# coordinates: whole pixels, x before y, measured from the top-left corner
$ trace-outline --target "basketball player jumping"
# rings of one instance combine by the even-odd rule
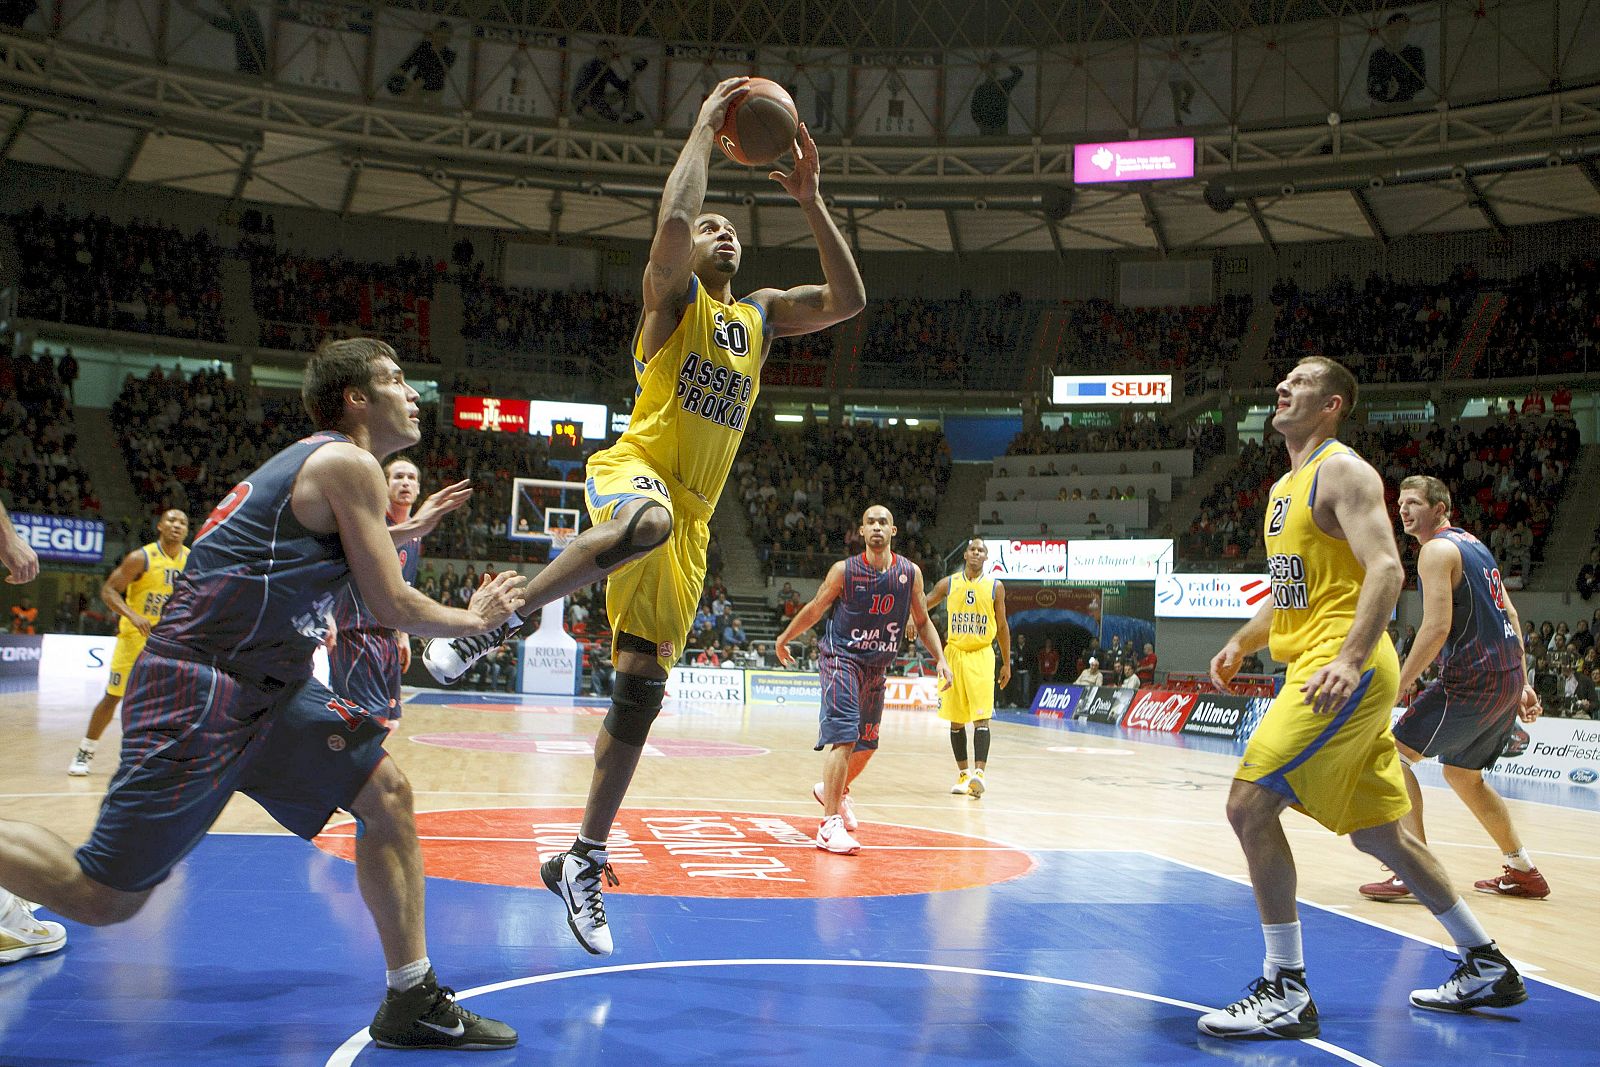
[[[1003,690],[1010,680],[1010,632],[1005,610],[1003,582],[984,576],[983,569],[989,555],[984,539],[974,537],[965,546],[963,571],[942,578],[928,595],[926,605],[930,611],[943,599],[947,610],[946,648],[954,682],[940,694],[939,716],[949,722],[951,746],[958,768],[958,780],[949,792],[979,798],[985,791],[984,775],[990,747],[990,725],[993,714],[996,683],[994,641],[998,635],[1000,650],[998,686]],[[973,723],[973,756],[969,772],[966,724]]]
[[[826,750],[823,779],[812,791],[825,810],[815,840],[817,848],[840,854],[856,854],[861,846],[850,834],[859,826],[849,798],[849,785],[859,776],[878,748],[886,675],[906,638],[906,621],[909,614],[919,638],[935,662],[942,689],[949,686],[952,677],[935,627],[927,615],[921,568],[892,552],[892,538],[897,531],[889,509],[876,504],[864,512],[859,529],[867,547],[862,554],[834,563],[816,594],[775,639],[776,658],[786,667],[795,663],[788,645],[832,610],[819,645],[818,667],[821,685],[820,729],[816,750]]]
[[[1212,680],[1225,691],[1245,656],[1269,644],[1273,657],[1289,665],[1284,685],[1246,746],[1228,797],[1227,814],[1245,853],[1266,942],[1264,972],[1244,998],[1198,1019],[1200,1032],[1216,1037],[1308,1038],[1320,1032],[1317,1011],[1306,982],[1293,859],[1280,817],[1291,804],[1389,866],[1443,924],[1461,953],[1461,963],[1444,984],[1410,994],[1414,1007],[1451,1012],[1519,1004],[1527,997],[1521,978],[1447,881],[1442,865],[1400,822],[1410,807],[1389,722],[1401,671],[1386,628],[1403,582],[1403,569],[1384,504],[1382,480],[1376,471],[1333,435],[1356,401],[1356,379],[1344,366],[1323,357],[1306,357],[1279,383],[1273,426],[1286,440],[1292,469],[1272,487],[1264,530],[1273,595],[1211,661]]]
[[[709,155],[729,104],[743,92],[748,78],[721,81],[707,97],[666,184],[643,281],[643,316],[632,347],[638,393],[628,429],[614,445],[587,461],[586,499],[593,524],[530,582],[524,614],[607,575],[606,602],[614,633],[615,689],[595,751],[595,766],[580,831],[572,847],[541,864],[541,877],[566,905],[569,928],[588,952],[605,956],[614,948],[604,909],[601,879],[615,883],[605,844],[663,700],[668,669],[681,654],[702,591],[711,517],[758,397],[760,369],[775,338],[817,332],[859,313],[865,303],[864,285],[847,245],[820,198],[818,152],[804,124],[798,128],[794,171],[770,173],[797,202],[818,245],[824,282],[784,290],[765,288],[735,300],[732,286],[743,250],[733,224],[721,214],[703,212]],[[426,658],[438,679],[451,681],[509,635],[497,632],[474,640],[430,643]]]
[[[357,816],[356,877],[384,950],[389,991],[369,1029],[379,1045],[412,1048],[507,1048],[517,1043],[514,1029],[461,1008],[434,976],[426,948],[423,871],[409,782],[381,747],[388,732],[377,715],[311,679],[311,661],[338,589],[353,578],[380,623],[432,636],[468,635],[497,628],[522,604],[522,576],[505,571],[479,588],[466,610],[444,607],[406,586],[384,517],[386,497],[379,459],[420,440],[415,391],[408,386],[388,344],[364,338],[326,342],[307,365],[302,399],[319,431],[277,453],[233,488],[197,534],[189,562],[128,681],[121,762],[87,843],[77,850],[41,827],[0,820],[0,917],[15,913],[13,893],[88,925],[108,925],[132,918],[182,858],[196,847],[235,791],[249,794],[286,828],[311,840],[340,807]]]
[[[129,672],[142,651],[152,626],[160,620],[162,609],[172,593],[176,576],[184,569],[190,551],[185,544],[190,526],[187,514],[179,508],[164,510],[157,524],[158,539],[127,555],[101,587],[101,600],[120,617],[117,640],[113,650],[105,693],[92,711],[89,725],[67,772],[74,777],[87,776],[99,742],[125,692]]]
[[[1530,723],[1542,713],[1539,699],[1525,677],[1520,619],[1500,579],[1499,567],[1486,546],[1464,529],[1450,525],[1451,493],[1438,478],[1420,475],[1404,479],[1397,504],[1404,532],[1419,542],[1418,575],[1423,601],[1423,620],[1400,674],[1399,693],[1408,694],[1423,672],[1442,653],[1440,679],[1423,689],[1393,730],[1412,807],[1402,825],[1424,842],[1423,797],[1411,764],[1434,756],[1440,760],[1446,781],[1493,838],[1505,857],[1503,874],[1475,882],[1480,892],[1539,899],[1549,896],[1550,888],[1525,851],[1506,804],[1482,774],[1496,762],[1519,718]],[[1360,893],[1373,900],[1399,900],[1412,896],[1401,876],[1361,886]]]

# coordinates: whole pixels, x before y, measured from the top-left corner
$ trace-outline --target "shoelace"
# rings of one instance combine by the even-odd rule
[[[1239,1015],[1261,1003],[1273,998],[1275,994],[1270,981],[1264,977],[1260,977],[1246,987],[1249,992],[1248,996],[1228,1006],[1227,1010],[1230,1014]]]
[[[457,1017],[465,1024],[470,1024],[478,1021],[482,1018],[458,1004],[456,991],[451,987],[436,986],[434,996],[427,1010],[422,1014],[429,1015],[442,1010]]]
[[[511,623],[507,622],[493,630],[486,633],[454,639],[453,645],[462,659],[470,661],[492,648],[504,643],[511,630]]]
[[[584,908],[588,910],[596,926],[606,923],[600,880],[603,874],[606,885],[613,887],[620,885],[620,881],[609,862],[597,866],[591,864],[588,870],[578,875],[574,880],[579,889],[585,896]]]

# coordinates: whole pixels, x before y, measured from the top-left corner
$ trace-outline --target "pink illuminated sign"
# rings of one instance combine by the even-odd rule
[[[1080,144],[1074,146],[1074,183],[1079,184],[1109,182],[1193,178],[1195,171],[1193,138],[1183,138]]]

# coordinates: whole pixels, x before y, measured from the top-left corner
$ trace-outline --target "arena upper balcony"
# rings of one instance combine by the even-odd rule
[[[1196,250],[1505,228],[1590,214],[1600,181],[1600,11],[1541,0],[1396,6],[1365,2],[1215,5],[1188,0],[1097,0],[1062,11],[1027,0],[980,4],[867,1],[827,11],[757,0],[722,13],[695,2],[624,14],[595,0],[546,6],[536,26],[505,0],[374,6],[252,0],[49,0],[0,32],[0,157],[132,182],[165,185],[241,200],[545,235],[648,240],[657,193],[707,85],[723,76],[762,72],[791,88],[825,158],[824,188],[858,250],[901,253],[1173,254]],[[805,238],[803,220],[766,176],[716,158],[709,195],[756,244],[780,248]],[[1194,178],[1135,182],[1123,171],[1101,185],[1074,167],[1074,148],[1112,140],[1194,138]]]

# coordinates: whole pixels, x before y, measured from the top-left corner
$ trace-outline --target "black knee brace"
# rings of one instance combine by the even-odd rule
[[[974,725],[974,740],[975,762],[982,764],[987,762],[990,745],[990,726],[988,720],[984,720]]]
[[[965,764],[968,759],[968,751],[966,729],[964,725],[952,725],[950,733],[951,748],[958,764]]]
[[[641,748],[646,742],[651,726],[661,710],[665,691],[665,681],[619,671],[615,675],[615,683],[610,708],[604,720],[604,728],[615,740]]]
[[[646,504],[633,514],[624,530],[613,545],[596,553],[594,562],[600,567],[609,569],[622,563],[640,553],[655,548],[667,541],[671,534],[671,513],[661,503],[648,499]],[[666,534],[654,542],[645,543],[637,538],[637,529],[644,516],[653,509],[658,509],[666,513],[668,521]]]

